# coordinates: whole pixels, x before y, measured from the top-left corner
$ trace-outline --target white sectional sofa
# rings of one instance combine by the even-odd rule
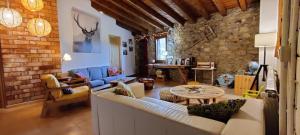
[[[92,99],[93,129],[95,135],[265,135],[263,109],[263,101],[254,99],[248,99],[244,106],[240,110],[240,111],[231,118],[226,124],[218,121],[202,117],[189,115],[187,112],[186,106],[167,102],[153,98],[145,97],[143,84],[135,83],[129,85],[132,87],[133,92],[137,98],[133,98],[125,96],[116,95],[112,92],[113,88],[97,92],[92,94]]]

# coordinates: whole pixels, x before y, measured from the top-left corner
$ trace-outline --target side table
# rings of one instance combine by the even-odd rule
[[[154,79],[150,78],[141,78],[140,77],[139,82],[144,84],[145,90],[152,90],[154,85]]]

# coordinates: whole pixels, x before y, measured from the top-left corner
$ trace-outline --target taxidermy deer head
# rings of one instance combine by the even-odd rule
[[[95,33],[98,29],[99,22],[96,23],[96,28],[94,29],[90,28],[92,29],[89,31],[85,28],[82,27],[79,22],[79,13],[76,18],[75,14],[74,16],[74,20],[79,28],[81,29],[83,33],[86,37],[84,38],[87,40],[91,40],[92,36],[94,36]]]

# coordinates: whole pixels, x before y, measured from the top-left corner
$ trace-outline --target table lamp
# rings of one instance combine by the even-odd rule
[[[72,59],[71,55],[70,55],[67,53],[65,53],[62,59],[62,61],[71,61]]]

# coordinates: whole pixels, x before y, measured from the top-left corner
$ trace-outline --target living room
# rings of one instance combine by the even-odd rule
[[[298,56],[300,52],[298,47],[299,0],[0,0],[0,88],[0,134],[9,135],[37,135],[41,134],[58,135],[74,134],[87,135],[151,135],[155,134],[170,135],[196,135],[200,134],[237,135],[243,134],[256,135],[285,135],[300,134],[299,96],[298,77]]]

